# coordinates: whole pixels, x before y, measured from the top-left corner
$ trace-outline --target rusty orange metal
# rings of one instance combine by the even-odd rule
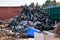
[[[0,7],[0,20],[4,20],[15,17],[17,15],[22,12],[22,8],[20,7]]]

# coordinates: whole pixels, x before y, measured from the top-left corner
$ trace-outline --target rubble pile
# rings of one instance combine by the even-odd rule
[[[54,28],[53,26],[56,24],[50,19],[49,19],[47,14],[42,12],[40,12],[40,6],[38,6],[38,3],[35,7],[34,4],[32,3],[31,5],[27,6],[28,5],[22,6],[23,10],[22,12],[15,17],[5,21],[6,22],[0,21],[0,30],[1,28],[0,32],[1,36],[0,37],[5,37],[3,38],[9,37],[5,40],[10,40],[8,39],[14,40],[24,37],[28,38],[26,35],[26,33],[29,27],[32,27],[41,31],[46,30],[46,31],[51,30],[55,29]],[[4,29],[6,30],[3,30]],[[10,31],[12,32],[9,32]]]

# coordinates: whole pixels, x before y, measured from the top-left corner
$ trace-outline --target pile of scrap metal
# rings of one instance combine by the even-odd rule
[[[7,39],[6,40],[9,40],[9,39],[14,40],[19,38],[22,38],[22,37],[28,37],[26,36],[26,33],[29,27],[32,27],[38,29],[38,30],[43,31],[43,30],[47,30],[48,31],[48,30],[53,30],[54,28],[53,26],[54,26],[54,22],[48,18],[48,15],[46,13],[40,12],[40,8],[37,7],[37,6],[35,7],[33,6],[33,4],[29,6],[26,5],[25,6],[23,6],[23,11],[15,17],[5,21],[0,21],[0,29],[2,29],[2,30],[0,30],[1,37],[5,37],[3,39],[7,37]],[[4,28],[5,30],[3,30]],[[8,31],[11,31],[11,32]],[[2,32],[4,32],[2,33]],[[16,38],[14,39],[14,38]],[[7,31],[6,30],[7,30]],[[11,33],[12,32],[12,33]]]

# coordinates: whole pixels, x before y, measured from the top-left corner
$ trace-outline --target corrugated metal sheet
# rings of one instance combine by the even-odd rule
[[[60,6],[55,6],[51,7],[45,8],[41,11],[48,14],[50,19],[52,19],[54,21],[60,22]]]
[[[22,8],[20,7],[0,7],[0,20],[3,20],[8,19],[14,17],[19,14],[22,10]]]

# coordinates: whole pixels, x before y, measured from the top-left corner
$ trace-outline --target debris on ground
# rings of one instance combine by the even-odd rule
[[[21,38],[28,38],[28,36],[26,34],[30,27],[38,30],[42,32],[44,31],[42,30],[50,31],[48,30],[53,30],[54,28],[55,23],[50,19],[49,19],[47,14],[42,12],[40,12],[40,7],[36,7],[38,6],[34,7],[33,4],[33,2],[31,5],[27,6],[28,5],[22,6],[23,10],[22,12],[15,17],[7,20],[5,21],[0,21],[0,36],[1,34],[0,39],[8,40],[12,39],[10,40],[15,40]],[[32,35],[32,32],[34,37],[34,33],[33,32],[35,31],[31,30],[32,31],[31,33]],[[37,32],[36,30],[35,32]],[[30,36],[31,38],[31,35]]]

